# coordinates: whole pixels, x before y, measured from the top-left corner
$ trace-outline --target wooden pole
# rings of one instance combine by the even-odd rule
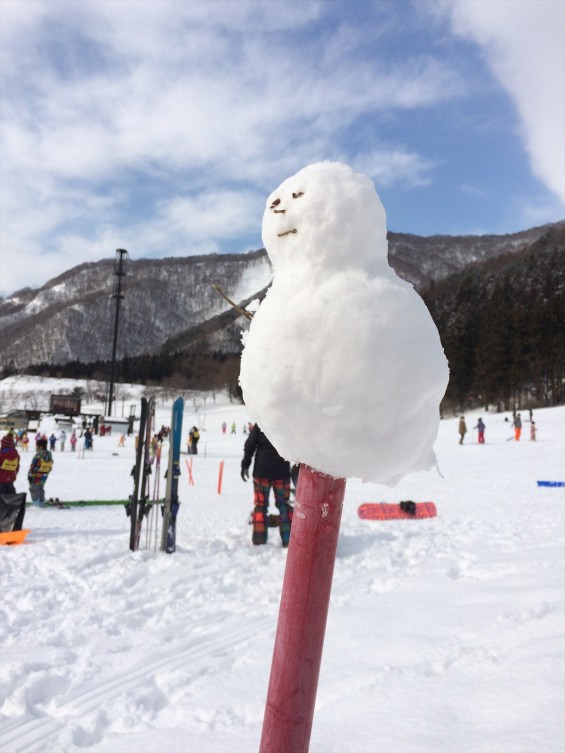
[[[346,480],[325,475],[303,464],[300,471],[278,621],[260,748],[260,753],[308,753],[333,575]]]

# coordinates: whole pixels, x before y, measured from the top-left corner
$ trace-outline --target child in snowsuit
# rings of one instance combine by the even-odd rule
[[[47,440],[42,438],[37,441],[37,451],[32,460],[28,473],[28,478],[32,503],[36,506],[43,506],[45,502],[44,486],[53,466],[53,457],[51,452],[47,448]]]
[[[485,425],[481,418],[480,417],[477,424],[478,425],[474,427],[474,429],[478,429],[478,443],[484,443],[485,441],[484,435],[486,426]]]
[[[87,450],[92,450],[93,448],[93,437],[92,433],[88,427],[84,433],[84,449]]]
[[[194,455],[198,454],[198,444],[200,437],[199,430],[194,425],[190,431],[189,438],[189,454],[194,454]]]
[[[520,439],[522,427],[521,414],[517,414],[517,415],[514,419],[512,426],[514,427],[515,433],[515,441],[519,441]]]
[[[8,433],[1,439],[0,456],[0,494],[16,494],[14,483],[18,473],[20,465],[20,458],[19,454],[15,448],[15,442],[12,434]]]
[[[252,516],[253,531],[252,536],[252,541],[254,545],[266,544],[268,535],[268,512],[270,487],[274,490],[275,502],[280,514],[280,521],[279,528],[283,547],[287,547],[289,543],[292,515],[292,508],[289,504],[291,468],[289,463],[283,459],[256,424],[244,444],[244,455],[241,465],[241,477],[246,482],[249,477],[249,470],[254,454],[255,458],[253,470],[254,500],[254,510]]]

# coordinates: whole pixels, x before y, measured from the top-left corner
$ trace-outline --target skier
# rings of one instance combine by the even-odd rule
[[[44,486],[53,466],[53,458],[52,454],[47,448],[47,441],[44,437],[37,441],[37,451],[32,460],[28,473],[28,478],[30,490],[30,495],[34,506],[44,506],[45,502]]]
[[[459,444],[461,445],[463,444],[465,435],[467,431],[467,429],[465,421],[464,416],[461,416],[458,429],[460,435],[460,439]]]
[[[84,450],[92,450],[93,448],[93,436],[91,431],[88,427],[84,433]]]
[[[519,412],[515,417],[512,425],[515,431],[515,441],[519,441],[521,436],[522,424],[521,415]]]
[[[70,439],[71,451],[74,452],[76,448],[77,440],[76,431],[77,430],[73,429]]]
[[[486,427],[484,423],[480,417],[477,424],[474,428],[474,429],[478,429],[478,443],[484,443],[485,441],[484,434],[485,436],[485,429]]]
[[[194,454],[194,455],[198,454],[198,444],[200,437],[199,431],[196,426],[193,426],[189,434],[189,454]]]
[[[532,441],[536,441],[536,431],[537,431],[535,422],[532,419],[530,427],[530,440]]]
[[[67,438],[66,431],[63,429],[61,432],[59,439],[60,441],[60,446],[61,452],[64,452],[65,450],[66,436]]]
[[[289,463],[282,458],[256,423],[251,431],[244,445],[244,455],[241,465],[241,476],[243,481],[247,481],[249,477],[249,470],[253,456],[255,455],[253,471],[254,501],[252,541],[254,545],[266,544],[268,535],[268,512],[270,487],[274,490],[275,502],[280,514],[280,521],[279,528],[283,547],[288,547],[292,520],[292,508],[289,504],[291,468]]]
[[[56,443],[57,439],[54,433],[51,433],[53,434],[49,437],[49,441],[50,447],[51,452],[54,452],[56,447]]]
[[[20,457],[18,452],[15,448],[14,438],[12,433],[8,433],[1,439],[0,456],[0,493],[16,494],[14,483],[18,473],[20,465]]]

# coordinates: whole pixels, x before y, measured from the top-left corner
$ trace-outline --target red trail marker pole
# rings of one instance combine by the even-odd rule
[[[325,475],[303,464],[300,470],[288,555],[283,585],[260,748],[260,753],[307,753],[309,747],[336,553],[346,480]]]
[[[224,467],[224,460],[223,459],[220,463],[219,468],[218,483],[217,492],[219,495],[222,493],[222,486]]]
[[[192,473],[192,457],[190,460],[186,460],[186,464],[188,473],[188,484],[191,485],[195,485],[195,484]]]

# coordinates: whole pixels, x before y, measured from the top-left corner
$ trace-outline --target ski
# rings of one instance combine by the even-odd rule
[[[130,518],[130,549],[135,552],[136,548],[138,508],[143,459],[144,459],[144,450],[146,438],[146,431],[148,411],[148,402],[146,398],[141,398],[141,410],[139,431],[136,452],[136,462],[133,470],[134,484],[134,490],[129,503],[126,507],[126,511]]]
[[[150,448],[155,408],[155,398],[150,398],[147,403],[147,415],[145,429],[144,443],[142,457],[142,466],[136,525],[135,547],[136,551],[139,547],[141,531],[143,520],[148,515],[151,508],[151,502],[149,502],[149,479],[152,469],[152,458],[150,452]]]
[[[179,508],[178,491],[180,472],[180,455],[184,406],[184,399],[180,396],[173,404],[172,411],[168,466],[166,481],[166,490],[163,508],[163,526],[161,542],[161,550],[172,554],[176,548],[176,520]]]
[[[132,500],[64,500],[54,499],[55,506],[60,508],[61,506],[65,509],[75,507],[104,506],[112,506],[119,505],[128,506]],[[27,508],[33,507],[33,503],[29,502],[25,504]],[[51,506],[49,501],[45,506]]]

